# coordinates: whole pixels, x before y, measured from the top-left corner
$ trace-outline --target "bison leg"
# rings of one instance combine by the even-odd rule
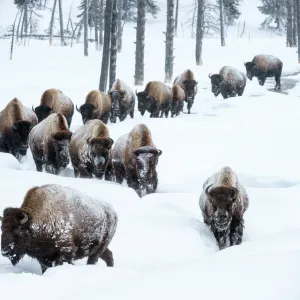
[[[107,267],[113,267],[114,265],[113,253],[107,248],[106,249],[100,256],[101,259],[106,263]]]
[[[220,250],[222,250],[230,246],[230,242],[229,229],[228,230],[220,231],[216,228],[215,228],[213,224],[212,224],[211,228],[214,235],[218,244]]]
[[[92,177],[92,172],[88,171],[89,170],[85,167],[81,166],[78,171],[79,173],[79,177],[82,178],[92,178],[93,176]]]
[[[130,111],[129,114],[131,118],[134,118],[134,106],[133,106]]]
[[[259,84],[259,85],[264,86],[266,79],[266,75],[264,74],[262,75],[258,78]]]
[[[230,244],[231,246],[236,245],[238,245],[242,243],[243,233],[243,223],[244,223],[243,219],[239,220],[240,219],[233,218],[231,223],[230,238]]]
[[[36,169],[38,172],[42,172],[43,168],[43,165],[41,161],[37,159],[34,159],[35,165],[36,165]]]
[[[106,170],[105,171],[105,180],[108,181],[112,181],[113,174],[112,165],[110,162],[107,166]]]
[[[113,172],[115,177],[115,181],[120,184],[122,184],[123,181],[125,177],[125,169],[122,163],[120,162],[118,163],[114,163],[113,168]]]
[[[241,88],[238,92],[238,96],[242,96],[244,92],[245,87]]]
[[[188,114],[190,114],[190,111],[194,102],[195,101],[191,100],[190,101],[189,100],[187,104]]]
[[[168,110],[165,110],[165,117],[168,118],[169,113],[170,109],[166,109]]]
[[[164,111],[161,111],[160,116],[161,119],[163,117]]]
[[[275,89],[280,90],[281,90],[281,88],[280,75],[276,75],[275,78],[275,80],[276,84],[274,89],[277,90]]]
[[[103,122],[103,123],[107,124],[108,122],[109,117],[110,113],[110,111],[109,111],[103,115],[101,119]]]

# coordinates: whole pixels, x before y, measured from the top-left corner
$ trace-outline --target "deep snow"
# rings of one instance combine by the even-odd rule
[[[119,216],[119,223],[116,234],[110,246],[115,258],[115,268],[107,268],[102,260],[93,266],[85,265],[86,260],[77,261],[74,266],[66,265],[50,269],[42,276],[38,262],[26,257],[14,268],[6,258],[0,256],[0,281],[1,297],[12,299],[89,299],[94,298],[109,299],[201,299],[231,299],[298,300],[300,296],[299,282],[300,274],[300,238],[299,197],[300,189],[299,162],[300,144],[298,140],[300,129],[300,117],[299,84],[286,95],[269,91],[275,84],[274,79],[269,80],[264,87],[260,87],[256,79],[248,81],[243,97],[225,100],[220,96],[215,98],[210,90],[209,73],[218,71],[223,65],[231,65],[245,72],[243,63],[252,59],[253,55],[263,53],[278,56],[284,63],[284,74],[291,74],[299,71],[295,48],[285,48],[285,38],[271,36],[256,29],[261,18],[254,9],[259,1],[244,0],[241,22],[245,19],[250,33],[243,38],[236,39],[237,26],[230,29],[225,48],[221,48],[219,38],[208,38],[204,40],[203,67],[196,67],[194,63],[194,40],[187,37],[175,38],[175,62],[173,78],[187,68],[193,69],[199,82],[198,91],[191,115],[183,114],[176,118],[150,119],[147,112],[143,118],[136,110],[134,119],[127,118],[123,123],[108,124],[111,136],[115,141],[123,134],[128,133],[137,123],[145,123],[151,130],[154,142],[163,152],[159,159],[158,167],[159,183],[157,193],[146,196],[140,199],[134,191],[123,185],[103,181],[73,178],[73,171],[71,165],[59,176],[36,172],[30,151],[21,164],[11,155],[0,153],[0,176],[1,188],[0,213],[6,206],[20,206],[27,190],[36,185],[55,183],[76,188],[90,196],[107,201],[113,205]],[[9,40],[0,40],[1,79],[0,83],[1,109],[16,96],[29,107],[38,105],[41,94],[47,88],[59,88],[79,106],[89,91],[98,87],[102,53],[94,50],[93,44],[89,45],[89,57],[83,57],[83,44],[72,47],[49,47],[47,42],[31,40],[28,47],[20,46],[15,49],[13,61],[9,61]],[[219,252],[211,231],[204,225],[198,203],[204,180],[224,165],[229,165],[236,171],[250,198],[249,208],[245,215],[244,243]],[[150,19],[146,29],[145,84],[150,80],[164,80],[164,22],[155,22]],[[134,60],[134,31],[132,23],[125,26],[123,51],[118,57],[117,76],[133,88]],[[75,111],[71,128],[74,132],[82,123],[80,114]],[[289,77],[299,81],[300,75]]]

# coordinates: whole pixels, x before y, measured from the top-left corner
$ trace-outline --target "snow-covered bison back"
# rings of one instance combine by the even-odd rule
[[[225,100],[229,97],[242,96],[246,85],[246,76],[242,72],[235,68],[230,66],[225,66],[220,69],[219,74],[208,75],[211,80],[212,92],[216,97],[221,93],[221,94]]]
[[[3,213],[2,224],[1,251],[3,256],[8,257],[14,266],[27,254],[29,256],[38,260],[44,273],[49,267],[61,265],[65,262],[71,263],[75,260],[88,257],[87,264],[95,264],[100,258],[106,262],[107,266],[114,266],[113,253],[107,248],[115,233],[118,220],[117,215],[112,206],[105,202],[89,197],[75,189],[55,184],[51,184],[32,188],[28,191],[20,208],[6,208]]]
[[[229,167],[227,166],[220,169],[220,171],[207,178],[203,185],[203,189],[200,198],[199,203],[202,213],[204,221],[211,229],[221,250],[227,247],[240,244],[242,243],[244,222],[243,216],[249,205],[249,199],[245,189],[240,183],[236,173]]]

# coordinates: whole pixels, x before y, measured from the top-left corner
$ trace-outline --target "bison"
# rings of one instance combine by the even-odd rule
[[[74,112],[74,105],[70,98],[63,94],[60,90],[56,89],[48,89],[43,93],[40,101],[40,105],[35,108],[33,106],[32,109],[36,114],[38,118],[39,123],[49,116],[50,114],[55,113],[60,113],[64,115],[67,119],[68,127],[70,128],[71,123]]]
[[[111,107],[111,100],[108,94],[103,93],[98,90],[92,90],[86,97],[85,103],[78,108],[76,104],[76,109],[80,114],[81,112],[83,124],[85,124],[88,120],[97,119],[98,119],[102,121],[106,124],[107,124],[109,118]]]
[[[275,82],[276,82],[274,90],[280,90],[281,88],[281,83],[280,81],[283,65],[282,61],[278,58],[274,56],[270,55],[260,54],[262,55],[257,55],[253,58],[252,62],[247,62],[244,64],[246,68],[247,74],[247,76],[251,81],[253,77],[257,77],[260,85],[263,86],[265,82],[267,77],[275,77]]]
[[[114,142],[110,137],[108,128],[101,120],[96,119],[88,121],[73,133],[69,146],[69,151],[71,160],[74,170],[75,177],[90,178],[94,177],[101,179],[105,175],[106,180],[110,180],[111,162],[111,148]]]
[[[108,247],[115,233],[118,221],[117,215],[113,207],[108,203],[89,197],[75,189],[55,184],[49,184],[38,187],[34,187],[28,190],[20,208],[15,208],[9,207],[4,210],[2,220],[1,252],[3,256],[9,258],[12,264],[16,265],[26,254],[39,262],[43,273],[50,267],[61,265],[66,262],[71,264],[76,260],[88,257],[87,264],[95,264],[100,257],[108,267],[113,267],[114,263],[113,255]]]
[[[14,156],[20,161],[27,153],[28,145],[28,139],[30,131],[37,123],[38,121],[37,117],[33,111],[29,108],[23,105],[19,99],[13,98],[0,113],[0,152],[10,153]]]
[[[112,104],[110,118],[111,123],[116,123],[116,120],[118,116],[121,123],[127,116],[129,114],[131,118],[134,118],[135,99],[136,99],[135,95],[132,89],[124,82],[119,79],[117,79],[113,84],[109,92],[108,93],[111,99]]]
[[[170,87],[159,81],[151,81],[147,83],[144,91],[136,93],[138,100],[138,109],[143,117],[146,110],[150,113],[150,118],[159,118],[159,112],[161,112],[160,117],[163,117],[164,112],[167,119],[169,112],[172,99],[172,91]]]
[[[132,129],[130,133],[122,135],[116,142],[112,154],[113,173],[115,177],[115,181],[121,184],[125,178],[126,179],[128,186],[134,189],[140,197],[146,194],[155,193],[158,183],[156,167],[158,163],[158,157],[162,154],[161,150],[157,149],[152,140],[151,132],[145,124],[138,124]]]
[[[240,183],[237,175],[230,167],[225,166],[211,176],[207,178],[203,185],[203,189],[200,198],[199,203],[202,213],[204,221],[211,229],[216,239],[220,249],[221,250],[230,246],[242,244],[244,221],[243,216],[249,205],[249,199],[245,189]]]
[[[177,84],[172,87],[172,93],[171,112],[171,117],[178,116],[183,109],[185,97],[185,93],[183,89],[180,87],[181,86]]]
[[[220,69],[219,74],[208,75],[211,80],[212,92],[216,97],[221,93],[224,99],[231,97],[242,96],[246,85],[246,76],[236,68],[229,66],[225,66]]]
[[[34,161],[35,162],[37,171],[42,172],[44,167],[46,172],[57,175],[59,174],[59,172],[65,169],[69,163],[68,145],[72,135],[72,132],[69,131],[66,119],[61,113],[53,113],[37,125],[32,129],[29,135],[29,143]]]
[[[194,102],[194,99],[197,93],[197,86],[198,82],[195,80],[194,73],[189,69],[187,69],[181,74],[176,77],[173,83],[173,85],[178,84],[181,86],[185,93],[185,100],[187,103],[188,114],[190,114],[190,111]]]

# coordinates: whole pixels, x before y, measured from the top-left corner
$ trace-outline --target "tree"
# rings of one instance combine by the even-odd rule
[[[229,25],[233,25],[235,20],[238,19],[241,14],[239,10],[239,8],[240,2],[243,0],[223,0],[224,10],[224,22],[227,26]]]
[[[138,0],[124,0],[123,3],[124,17],[124,21],[129,22],[136,22],[137,18],[137,11],[136,9],[138,5]],[[158,5],[156,0],[145,0],[146,10],[147,13],[149,13],[155,18],[160,9]]]
[[[179,5],[179,0],[176,0],[176,5],[175,20],[175,36],[177,36],[178,25],[178,21]]]
[[[196,65],[203,65],[202,56],[202,49],[204,30],[203,26],[204,24],[204,10],[205,0],[198,0],[198,5],[197,22],[196,41]]]
[[[293,47],[293,11],[292,13],[293,5],[293,1],[291,0],[286,0],[287,12],[287,38],[286,43],[287,47]]]
[[[297,44],[297,0],[293,0],[293,43],[295,47]]]
[[[298,63],[300,63],[300,21],[299,23],[300,17],[300,0],[297,0],[296,4],[297,14],[297,20],[298,20],[297,24],[297,28],[298,42]]]
[[[223,0],[219,0],[220,19],[220,25],[221,41],[221,46],[225,46],[225,41],[224,24],[224,13]]]
[[[65,46],[64,36],[63,21],[62,5],[62,0],[58,0],[59,7],[59,11],[60,27],[60,32],[61,42],[61,46]]]
[[[122,41],[123,27],[123,23],[122,19],[123,15],[123,0],[117,0],[117,44],[118,52],[121,52],[122,50]]]
[[[88,56],[88,0],[84,0],[84,56]]]
[[[174,59],[173,52],[174,26],[174,0],[167,0],[167,26],[166,33],[165,60],[165,77],[164,82],[169,84],[172,80],[173,72],[173,67]]]
[[[263,23],[260,25],[264,28],[277,30],[278,32],[282,32],[285,28],[286,24],[287,14],[286,9],[286,5],[285,1],[281,0],[260,0],[262,1],[262,5],[258,7],[259,11],[263,14],[267,16]],[[276,23],[276,27],[273,26],[272,23]]]
[[[116,73],[117,53],[117,19],[118,15],[117,8],[117,0],[113,0],[112,20],[111,23],[111,37],[110,56],[110,63],[109,82],[109,86],[110,88],[113,84],[116,78]]]
[[[112,9],[113,1],[109,0],[106,0],[105,14],[104,27],[104,39],[102,55],[101,71],[100,75],[99,90],[101,91],[105,91],[107,86],[108,72],[109,68],[110,48],[111,33],[111,29]]]
[[[146,0],[137,0],[137,16],[136,37],[136,42],[135,63],[135,76],[134,74],[135,81],[135,85],[143,85],[144,79],[144,51],[145,43],[144,45],[145,37],[145,28],[146,4]]]
[[[49,44],[52,45],[53,35],[54,20],[55,12],[57,1],[58,0],[54,0],[52,12],[51,17],[50,23],[49,34]]]

